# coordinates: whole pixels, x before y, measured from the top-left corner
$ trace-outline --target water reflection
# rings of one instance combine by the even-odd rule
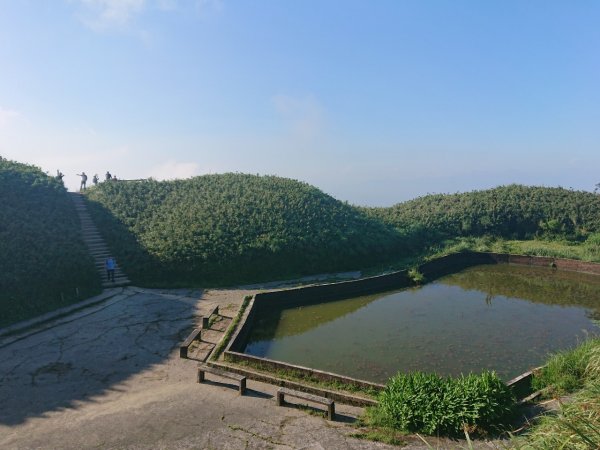
[[[453,375],[492,368],[506,379],[541,363],[549,352],[573,346],[587,334],[600,332],[597,321],[600,316],[600,276],[557,271],[552,269],[507,265],[474,267],[446,277],[417,289],[410,289],[322,304],[272,311],[261,316],[254,327],[246,348],[247,353],[375,381],[384,381],[398,371],[424,370]]]

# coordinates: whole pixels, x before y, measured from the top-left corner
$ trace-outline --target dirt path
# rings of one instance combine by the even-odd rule
[[[218,383],[209,374],[209,383],[195,383],[195,362],[179,358],[178,345],[198,322],[202,314],[219,304],[221,314],[234,316],[245,295],[252,294],[252,290],[156,290],[128,288],[105,301],[38,328],[0,341],[0,449],[48,448],[57,449],[105,448],[226,449],[263,448],[286,449],[369,449],[394,447],[348,437],[354,430],[352,422],[361,409],[338,405],[339,420],[331,422],[298,408],[274,406],[274,386],[250,381],[248,396],[239,397],[235,386]],[[408,448],[428,448],[413,439],[407,439]],[[433,448],[449,448],[455,445],[439,442]]]

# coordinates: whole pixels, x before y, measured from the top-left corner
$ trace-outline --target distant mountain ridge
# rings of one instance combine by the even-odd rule
[[[393,226],[400,231],[420,229],[431,236],[444,237],[491,235],[511,238],[530,238],[541,234],[573,237],[584,236],[588,233],[600,231],[600,196],[591,192],[569,190],[562,188],[526,186],[514,184],[485,190],[451,194],[434,194],[421,197],[386,208],[366,208],[370,214]]]

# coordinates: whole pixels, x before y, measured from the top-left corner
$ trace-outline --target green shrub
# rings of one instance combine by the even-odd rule
[[[484,372],[479,375],[471,375],[454,378],[444,378],[437,375],[417,372],[408,374],[398,374],[390,380],[379,398],[379,406],[369,412],[372,425],[389,427],[403,431],[430,434],[460,435],[465,431],[485,433],[495,429],[511,416],[515,403],[511,389],[500,380],[494,372]]]
[[[551,238],[562,237],[572,239],[577,239],[590,232],[600,232],[600,197],[590,192],[566,190],[562,188],[534,187],[519,185],[509,185],[486,190],[452,194],[434,194],[421,197],[386,208],[369,208],[368,213],[385,221],[426,247],[441,240],[461,236],[481,236],[488,235],[513,239],[529,239],[537,235],[545,235]]]
[[[586,245],[595,246],[600,246],[600,233],[593,233],[588,236],[585,242]]]
[[[363,211],[333,198],[308,184],[279,177],[236,174],[198,176],[192,179],[160,182],[154,181],[103,183],[87,192],[90,210],[123,268],[134,282],[147,285],[196,285],[250,282],[331,271],[349,270],[390,261],[405,250],[405,238],[390,226],[367,216]]]
[[[91,258],[81,238],[81,225],[74,206],[61,182],[43,173],[39,168],[7,160],[0,157],[0,327],[44,313],[100,292],[100,281]],[[80,296],[75,295],[78,287]]]
[[[424,283],[425,281],[425,276],[416,268],[411,268],[408,272],[408,276],[415,284],[419,285]]]

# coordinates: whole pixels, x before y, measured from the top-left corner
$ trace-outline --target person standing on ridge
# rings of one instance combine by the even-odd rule
[[[105,175],[105,181],[110,181],[112,178],[112,176],[108,170]]]
[[[99,180],[99,178],[97,174],[96,173],[93,177],[92,181],[95,186],[98,184]]]
[[[82,173],[77,175],[81,177],[80,192],[85,190],[86,188],[87,176],[83,170]]]
[[[113,257],[112,256],[108,256],[105,261],[105,265],[107,273],[107,281],[111,282],[110,281],[114,282],[115,280],[114,275],[115,271],[116,263]]]

